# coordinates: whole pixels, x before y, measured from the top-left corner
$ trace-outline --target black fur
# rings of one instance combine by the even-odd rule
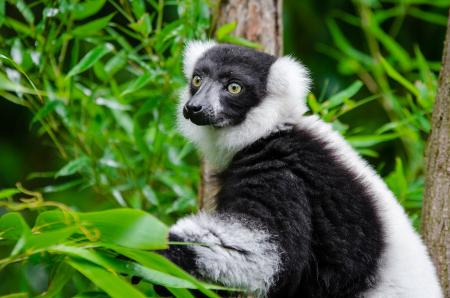
[[[237,153],[226,170],[220,174],[221,190],[217,196],[217,212],[242,214],[264,224],[277,239],[282,250],[282,269],[268,297],[354,297],[373,286],[376,280],[377,265],[384,246],[381,223],[370,195],[362,183],[336,159],[332,152],[327,149],[323,141],[314,138],[310,132],[301,128],[275,133],[268,137],[260,140]],[[186,266],[186,260],[178,263]],[[196,271],[188,266],[189,270]]]
[[[218,45],[205,52],[204,56],[197,62],[194,71],[193,76],[198,75],[204,79],[205,84],[220,84],[219,92],[220,102],[223,108],[222,112],[214,116],[211,105],[204,109],[208,112],[208,121],[201,121],[196,124],[203,125],[209,124],[220,127],[234,125],[238,124],[245,120],[246,113],[253,107],[259,104],[266,94],[266,90],[267,80],[270,68],[276,59],[274,56],[259,52],[243,47],[228,45]],[[207,93],[211,87],[210,85],[199,89],[206,94],[197,94],[198,90],[191,82],[190,89],[192,101],[202,102],[206,104],[206,98],[209,94]],[[230,94],[227,90],[227,86],[231,83],[237,83],[244,89],[238,94]],[[200,95],[200,99],[196,98]]]

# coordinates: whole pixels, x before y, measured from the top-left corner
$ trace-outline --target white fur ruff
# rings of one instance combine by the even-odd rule
[[[205,244],[191,246],[197,255],[196,263],[202,276],[213,281],[218,282],[227,286],[241,288],[254,293],[258,296],[265,296],[270,287],[274,283],[274,279],[280,267],[280,255],[278,248],[272,240],[270,234],[254,223],[242,218],[212,214],[201,213],[180,219],[171,229],[172,233],[190,241]]]

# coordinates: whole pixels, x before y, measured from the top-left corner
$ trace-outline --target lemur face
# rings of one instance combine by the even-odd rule
[[[205,52],[196,63],[190,81],[190,97],[183,108],[183,115],[193,123],[200,126],[208,125],[220,128],[232,126],[242,123],[251,109],[259,104],[266,97],[268,78],[271,65],[276,61],[276,57],[247,48],[230,45],[216,45]]]

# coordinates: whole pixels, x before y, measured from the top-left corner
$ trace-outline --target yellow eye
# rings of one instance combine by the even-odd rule
[[[197,88],[200,87],[200,86],[202,82],[202,78],[200,76],[196,75],[195,75],[192,80],[192,85]]]
[[[235,83],[232,83],[227,86],[227,88],[228,92],[232,94],[237,94],[241,92],[242,88],[239,84]]]

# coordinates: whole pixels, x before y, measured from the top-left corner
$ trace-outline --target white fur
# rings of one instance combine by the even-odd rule
[[[186,79],[190,80],[192,76],[195,65],[199,58],[204,55],[205,52],[217,44],[213,41],[187,41],[184,51],[183,58],[183,69]]]
[[[224,168],[235,153],[259,139],[272,133],[276,129],[283,129],[286,124],[296,123],[303,113],[307,110],[305,100],[310,85],[310,81],[307,70],[299,63],[290,57],[279,57],[270,69],[267,90],[268,94],[259,105],[251,109],[246,116],[245,120],[239,125],[217,129],[210,126],[198,126],[183,117],[182,110],[190,95],[187,88],[181,92],[178,113],[178,126],[181,132],[189,139],[196,144],[210,164],[219,169]]]
[[[381,260],[378,274],[379,280],[375,288],[365,293],[362,297],[369,298],[438,298],[443,297],[433,265],[425,247],[419,236],[414,230],[403,209],[381,178],[375,172],[337,132],[333,131],[332,127],[315,116],[308,116],[301,119],[298,126],[308,130],[323,141],[325,141],[342,163],[346,167],[361,179],[373,197],[376,204],[378,215],[382,218],[383,229],[386,236],[386,248]]]
[[[280,267],[280,255],[277,247],[272,240],[268,232],[245,219],[214,214],[199,213],[195,215],[180,219],[171,229],[171,232],[189,241],[204,244],[191,246],[197,255],[196,262],[201,274],[208,279],[232,287],[242,288],[252,292],[259,296],[265,296],[269,288],[274,282],[274,278]]]

